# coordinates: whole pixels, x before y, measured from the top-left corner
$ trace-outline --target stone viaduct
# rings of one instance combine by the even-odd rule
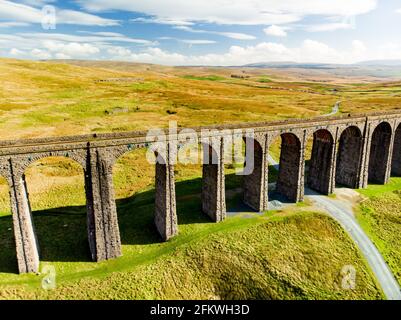
[[[353,188],[365,188],[369,181],[381,184],[387,183],[391,174],[401,176],[401,110],[392,112],[364,114],[258,123],[251,123],[210,127],[210,136],[218,143],[211,143],[207,146],[217,158],[216,162],[203,165],[202,209],[215,223],[225,219],[225,188],[223,148],[225,129],[250,129],[254,130],[253,141],[254,168],[251,174],[243,176],[243,201],[256,211],[267,211],[268,197],[268,150],[274,139],[281,136],[280,169],[275,190],[294,202],[303,201],[305,184],[323,194],[331,194],[336,183]],[[84,168],[86,197],[88,238],[92,259],[96,262],[121,256],[121,245],[112,178],[113,165],[120,156],[136,148],[148,148],[147,132],[132,132],[24,140],[0,141],[0,175],[5,177],[9,185],[18,267],[20,273],[39,272],[39,249],[32,218],[28,192],[25,180],[24,172],[30,164],[42,158],[56,156],[71,158]],[[174,166],[167,151],[164,163],[155,164],[155,208],[154,219],[157,230],[165,241],[178,233],[175,194]],[[308,138],[314,138],[308,176],[305,182],[305,148]],[[198,134],[202,128],[194,128]]]

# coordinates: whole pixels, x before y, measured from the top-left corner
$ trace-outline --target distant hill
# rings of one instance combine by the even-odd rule
[[[341,64],[319,63],[301,63],[289,61],[277,62],[263,62],[247,64],[242,67],[267,68],[292,68],[315,69],[323,69],[346,68],[354,68],[360,66],[370,67],[371,66],[378,67],[401,66],[401,60],[366,60],[368,61],[363,61],[352,64]]]
[[[401,68],[401,60],[371,60],[367,61],[362,61],[357,63],[356,65],[367,66],[400,66]]]
[[[337,76],[352,77],[374,77],[386,79],[401,79],[401,60],[372,60],[370,61],[364,61],[353,64],[340,64],[318,63],[308,63],[286,62],[264,62],[248,64],[241,67],[246,68],[275,69],[291,69],[295,72],[299,72],[316,73],[314,72],[332,74]]]
[[[262,62],[260,63],[254,63],[245,65],[242,67],[263,68],[294,68],[313,69],[332,69],[342,65],[329,64],[319,63],[308,63],[286,62]]]

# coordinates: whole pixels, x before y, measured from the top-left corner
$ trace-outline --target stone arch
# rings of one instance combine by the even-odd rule
[[[331,132],[325,129],[319,129],[313,133],[313,141],[312,150],[307,179],[307,183],[310,188],[324,194],[328,194],[332,193],[332,185],[331,181],[333,164],[333,158],[334,140]]]
[[[342,133],[339,140],[338,153],[337,157],[336,170],[336,183],[352,188],[359,188],[360,171],[361,167],[362,157],[363,140],[361,130],[356,126],[348,126]]]
[[[368,174],[368,181],[378,183],[383,183],[387,182],[388,178],[388,171],[389,159],[390,147],[392,135],[392,128],[388,122],[381,122],[374,130],[371,138],[369,159]]]
[[[392,162],[391,167],[392,165],[391,171],[392,175],[397,176],[401,176],[401,124],[399,124],[395,132],[394,141],[393,151],[392,153],[393,157],[392,158]]]
[[[301,187],[302,189],[300,176],[301,172],[301,140],[293,133],[283,133],[281,136],[281,147],[279,169],[276,190],[290,200],[296,202],[301,200],[302,196],[300,193]]]
[[[144,174],[147,182],[154,177],[154,194],[150,198],[154,199],[154,209],[153,220],[162,239],[165,241],[178,233],[177,217],[176,212],[175,187],[175,181],[174,164],[169,158],[171,154],[168,151],[164,156],[163,152],[158,153],[152,149],[156,160],[160,157],[163,161],[155,161],[154,163],[148,162],[147,155],[148,150],[144,149],[149,145],[145,144],[129,144],[121,146],[105,148],[109,156],[114,178],[116,177],[116,165],[118,161],[123,161],[123,157],[134,157],[132,160],[137,169],[133,169],[134,171],[139,170],[137,174]],[[149,184],[138,186],[135,191],[144,190],[141,188],[146,188]],[[140,166],[145,160],[147,169],[141,171]],[[123,240],[127,241],[126,235],[122,232]],[[152,167],[152,174],[148,171]],[[153,217],[149,216],[144,218],[146,219]],[[152,189],[146,192],[153,192]],[[117,184],[117,193],[119,193]],[[136,154],[140,151],[140,155]],[[128,197],[125,193],[124,197]],[[143,150],[144,154],[141,153]]]
[[[47,158],[58,157],[67,159],[72,160],[79,164],[85,172],[87,163],[86,154],[86,150],[72,150],[70,151],[59,151],[43,153],[36,153],[31,155],[27,155],[23,157],[15,157],[14,161],[14,165],[18,164],[15,169],[15,175],[23,175],[28,167],[34,163],[43,159]]]
[[[50,154],[41,154],[30,157],[24,163],[20,168],[22,175],[26,175],[28,169],[38,162],[47,159],[52,159],[57,158],[69,161],[79,166],[80,170],[82,170],[83,178],[86,172],[86,163],[82,161],[82,159],[78,157],[74,156],[66,156],[65,154],[57,153],[52,153]]]
[[[85,169],[76,157],[68,157],[52,153],[52,155],[37,155],[25,163],[21,183],[26,191],[26,198],[29,210],[33,209],[41,214],[33,215],[32,223],[40,250],[41,259],[49,261],[57,260],[80,261],[89,261],[88,251],[88,234],[89,222],[86,227],[84,222],[88,222],[87,200],[86,189]],[[30,169],[33,169],[35,164],[46,159],[51,159],[56,160],[53,164],[57,166],[56,173],[48,163],[45,168],[50,174],[46,180],[59,176],[64,177],[71,177],[70,172],[73,170],[79,181],[74,182],[74,188],[79,194],[74,192],[76,199],[70,191],[73,189],[67,185],[57,185],[57,188],[66,188],[66,192],[60,191],[57,198],[52,195],[53,202],[51,208],[44,205],[42,201],[43,197],[48,196],[38,191],[38,202],[36,209],[31,205],[34,193],[32,186],[37,185],[37,180],[31,180],[35,178],[29,175]],[[63,160],[69,160],[64,165],[60,167],[56,164]],[[47,191],[52,185],[48,186],[44,185]],[[57,214],[53,214],[55,208],[57,208]],[[63,248],[61,253],[59,247]],[[74,214],[69,214],[69,212],[74,212]]]

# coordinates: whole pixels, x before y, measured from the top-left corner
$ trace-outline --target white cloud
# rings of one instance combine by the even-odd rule
[[[198,39],[183,39],[172,37],[160,37],[157,39],[162,40],[174,40],[183,43],[191,45],[201,45],[210,44],[214,44],[217,42],[212,40]]]
[[[57,0],[23,0],[19,2],[21,2],[27,5],[33,6],[36,7],[41,7],[47,4],[50,4],[55,2]]]
[[[130,55],[132,53],[131,50],[128,49],[123,47],[112,47],[107,50],[107,51],[111,56],[116,57],[114,56],[122,57],[126,57]]]
[[[113,48],[108,51],[113,55],[112,59],[138,62],[155,63],[170,65],[205,65],[228,66],[242,65],[259,62],[286,61],[302,62],[341,63],[350,63],[367,59],[367,49],[361,41],[355,40],[349,50],[341,51],[336,50],[321,42],[307,39],[303,41],[299,47],[288,47],[280,43],[272,42],[263,42],[256,45],[243,47],[239,46],[231,46],[227,52],[219,54],[191,55],[185,55],[177,53],[165,51],[158,48],[149,48],[140,53],[124,48]]]
[[[278,42],[263,42],[250,46],[232,46],[225,52],[194,55],[186,55],[179,53],[165,50],[155,47],[143,47],[139,50],[134,50],[130,48],[104,43],[63,42],[56,40],[41,41],[24,39],[24,46],[11,46],[17,40],[22,41],[18,36],[0,34],[0,48],[14,48],[6,51],[9,56],[38,59],[48,59],[52,58],[61,59],[77,58],[96,59],[100,58],[105,59],[169,65],[195,65],[228,66],[244,65],[252,63],[288,61],[312,63],[351,63],[364,60],[381,59],[401,59],[401,43],[389,43],[369,49],[361,40],[353,40],[347,49],[341,50],[335,49],[322,42],[306,39],[297,46],[290,47]]]
[[[398,13],[401,13],[401,8],[395,11]]]
[[[264,25],[281,24],[299,21],[305,16],[310,15],[341,16],[352,16],[366,13],[374,9],[377,4],[377,0],[310,0],[306,1],[292,0],[283,1],[281,0],[230,0],[232,1],[222,0],[207,1],[201,0],[148,0],[144,1],[118,0],[111,1],[107,0],[77,0],[86,9],[94,11],[121,10],[134,12],[138,12],[167,21],[196,22],[205,22],[221,24],[254,25],[260,24]]]
[[[58,33],[18,33],[15,35],[30,39],[35,39],[40,41],[53,40],[63,41],[70,42],[93,42],[97,43],[116,42],[130,43],[134,44],[145,45],[153,45],[158,44],[149,40],[132,38],[116,33],[111,34],[107,33],[102,36],[98,33],[91,33],[94,35],[83,36],[70,34]]]
[[[252,40],[256,39],[256,37],[251,35],[242,33],[228,32],[215,32],[215,34],[218,34],[232,39],[241,40]]]
[[[110,32],[99,32],[83,31],[79,31],[80,33],[93,35],[97,36],[108,37],[125,37],[125,35],[121,34],[122,33]]]
[[[30,53],[34,58],[43,60],[47,59],[51,59],[52,57],[52,55],[48,52],[44,50],[38,49],[33,49]]]
[[[106,19],[98,16],[82,12],[70,10],[60,10],[56,11],[57,23],[66,24],[73,24],[93,26],[115,26],[120,24],[119,21],[114,20],[110,19]]]
[[[216,41],[208,40],[199,40],[183,39],[178,40],[183,43],[194,45],[196,45],[201,44],[199,45],[208,44],[212,44],[216,43]]]
[[[104,36],[84,35],[74,35],[54,33],[18,33],[13,35],[0,33],[0,49],[8,55],[14,56],[18,55],[24,58],[43,59],[49,59],[52,57],[67,59],[65,58],[78,58],[93,59],[100,56],[100,53],[106,51],[120,43],[138,44],[141,46],[150,44],[147,40],[136,39],[132,39],[121,34],[115,33],[104,33]],[[13,48],[10,52],[9,48]]]
[[[132,22],[147,23],[161,24],[172,25],[180,26],[178,25],[184,25],[188,26],[189,25],[193,25],[193,23],[188,21],[182,20],[175,20],[159,18],[155,17],[147,18],[140,17],[138,18],[133,19],[129,20]]]
[[[44,16],[42,10],[31,6],[19,3],[15,3],[10,1],[0,0],[0,20],[4,20],[16,22],[31,23],[41,24]],[[69,24],[101,26],[114,26],[119,24],[119,22],[115,20],[107,19],[88,13],[70,10],[60,10],[56,10],[56,24]]]
[[[323,32],[339,30],[343,29],[351,29],[355,27],[350,23],[340,22],[337,23],[331,23],[319,24],[313,25],[306,27],[306,30],[310,32]]]
[[[282,27],[274,25],[272,25],[264,29],[265,34],[268,35],[279,37],[285,37],[287,36],[287,32]]]
[[[361,56],[365,55],[367,52],[368,51],[367,48],[363,42],[359,40],[354,40],[352,43],[352,50],[356,55]]]
[[[253,40],[257,38],[253,36],[248,34],[232,32],[228,32],[210,31],[198,29],[195,29],[191,27],[185,26],[176,26],[173,28],[180,30],[189,32],[193,33],[210,34],[218,35],[238,40]]]
[[[19,56],[24,55],[24,52],[23,51],[16,48],[12,48],[9,53],[11,54],[9,55],[15,56]]]
[[[61,60],[71,59],[71,56],[67,55],[63,53],[56,53],[55,56],[56,59],[63,59]]]
[[[69,57],[76,57],[80,58],[87,57],[91,57],[99,53],[100,49],[92,44],[86,43],[77,43],[73,42],[69,43],[63,43],[55,41],[47,41],[43,43],[43,47],[47,49],[49,53],[63,54]]]
[[[22,27],[29,26],[29,23],[21,22],[16,22],[14,21],[10,22],[6,21],[8,22],[0,22],[0,28],[18,27]]]

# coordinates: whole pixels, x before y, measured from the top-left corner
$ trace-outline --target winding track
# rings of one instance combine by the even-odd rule
[[[401,293],[400,288],[391,271],[376,247],[362,229],[355,218],[351,205],[339,200],[332,199],[326,196],[323,196],[305,187],[305,192],[308,198],[315,202],[318,206],[322,208],[333,218],[338,221],[354,241],[362,253],[381,286],[386,297],[390,300],[401,300]]]
[[[337,114],[339,111],[340,106],[341,102],[342,101],[337,101],[332,108],[332,111],[331,112],[324,115],[325,116],[331,116]]]

